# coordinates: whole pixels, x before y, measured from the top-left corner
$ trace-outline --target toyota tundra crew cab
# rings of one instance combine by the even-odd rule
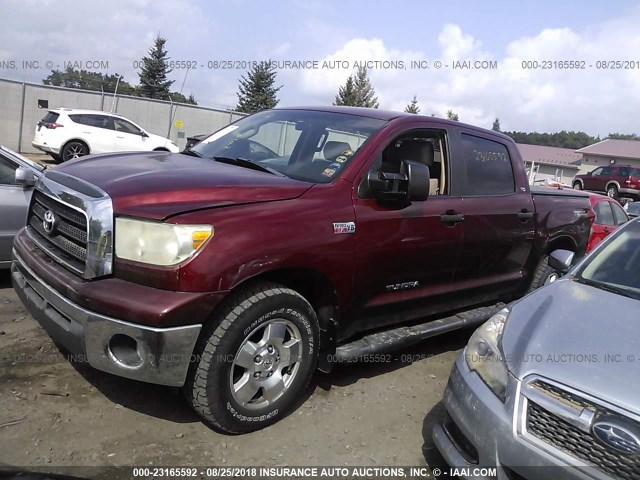
[[[484,322],[505,303],[520,297],[554,275],[546,260],[554,248],[584,253],[593,219],[587,194],[570,190],[530,189],[521,157],[513,140],[499,133],[443,119],[369,109],[325,107],[276,109],[246,117],[209,136],[189,151],[105,154],[74,160],[46,172],[35,184],[26,227],[15,238],[11,279],[23,303],[59,346],[86,359],[95,368],[131,379],[182,387],[189,402],[209,425],[224,432],[241,433],[259,429],[280,419],[294,408],[316,368],[328,372],[334,364],[388,351],[438,333]]]

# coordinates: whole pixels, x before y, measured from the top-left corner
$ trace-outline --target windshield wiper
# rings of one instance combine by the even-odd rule
[[[254,161],[238,157],[238,158],[223,157],[219,156],[214,156],[213,160],[223,163],[244,167],[263,172],[268,173],[281,177],[285,177],[287,176],[278,171],[272,168],[263,165]]]
[[[629,298],[636,299],[640,299],[640,295],[623,287],[613,285],[608,283],[585,278],[581,276],[575,277],[575,281],[607,291],[613,293],[621,295]]]

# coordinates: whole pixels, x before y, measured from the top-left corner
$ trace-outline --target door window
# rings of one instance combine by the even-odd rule
[[[15,185],[15,172],[18,166],[4,158],[0,157],[0,185]]]
[[[618,204],[611,202],[609,202],[613,211],[615,223],[616,225],[620,225],[625,223],[629,220],[626,214],[622,208]]]
[[[141,133],[140,129],[131,123],[125,120],[117,118],[113,118],[114,129],[118,132],[133,134],[138,135]]]
[[[610,202],[606,201],[601,201],[595,205],[594,209],[595,213],[595,223],[602,225],[613,226],[616,224],[614,220],[613,213],[610,206]]]
[[[515,183],[511,160],[506,145],[487,139],[466,134],[461,134],[461,153],[460,164],[466,166],[466,182],[464,194],[474,196],[503,195],[515,192]]]

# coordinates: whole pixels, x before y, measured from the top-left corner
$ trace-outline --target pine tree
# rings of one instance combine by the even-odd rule
[[[143,65],[139,75],[141,96],[156,99],[169,99],[170,88],[174,81],[167,79],[167,75],[173,70],[168,68],[168,53],[165,48],[166,40],[158,35],[154,41],[154,46],[149,49],[148,56],[142,59]]]
[[[499,118],[496,118],[493,123],[492,130],[499,132],[501,132],[501,130]]]
[[[282,86],[274,87],[277,73],[273,64],[269,61],[263,61],[253,65],[246,78],[243,75],[240,80],[237,94],[239,102],[235,110],[245,113],[252,113],[276,107],[279,101],[276,95]]]
[[[339,87],[339,91],[335,98],[333,105],[340,106],[357,106],[356,94],[355,89],[353,76],[349,76],[344,86]]]
[[[366,68],[363,67],[359,67],[354,81],[354,85],[356,94],[356,100],[357,106],[376,109],[379,107],[379,103],[373,87],[368,77]]]
[[[453,112],[453,110],[449,109],[446,114],[448,119],[456,121],[459,121],[459,117],[457,113]]]
[[[412,101],[406,106],[404,111],[407,113],[419,114],[420,110],[417,103],[417,95],[414,94]]]

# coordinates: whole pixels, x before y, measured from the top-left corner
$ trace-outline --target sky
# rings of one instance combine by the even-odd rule
[[[611,133],[640,133],[637,117],[640,107],[640,1],[620,0],[616,2],[540,1],[533,2],[452,0],[440,1],[398,0],[378,3],[355,0],[228,0],[224,1],[186,0],[175,1],[145,0],[76,1],[68,0],[0,0],[0,18],[6,19],[0,32],[0,78],[39,83],[50,73],[49,67],[64,69],[65,61],[104,73],[121,74],[128,83],[138,84],[136,65],[147,52],[157,34],[164,36],[171,60],[192,62],[196,69],[173,69],[174,90],[194,95],[200,105],[232,109],[237,103],[238,81],[248,68],[247,62],[267,60],[278,61],[279,107],[332,104],[338,89],[354,71],[355,62],[369,62],[369,76],[383,109],[403,110],[415,94],[422,114],[444,116],[450,108],[465,122],[489,128],[497,117],[503,130],[553,132],[563,130],[581,130],[595,136]],[[577,62],[580,69],[558,68],[563,61]],[[597,68],[617,60],[623,68]],[[303,69],[286,62],[303,61],[311,68]]]

